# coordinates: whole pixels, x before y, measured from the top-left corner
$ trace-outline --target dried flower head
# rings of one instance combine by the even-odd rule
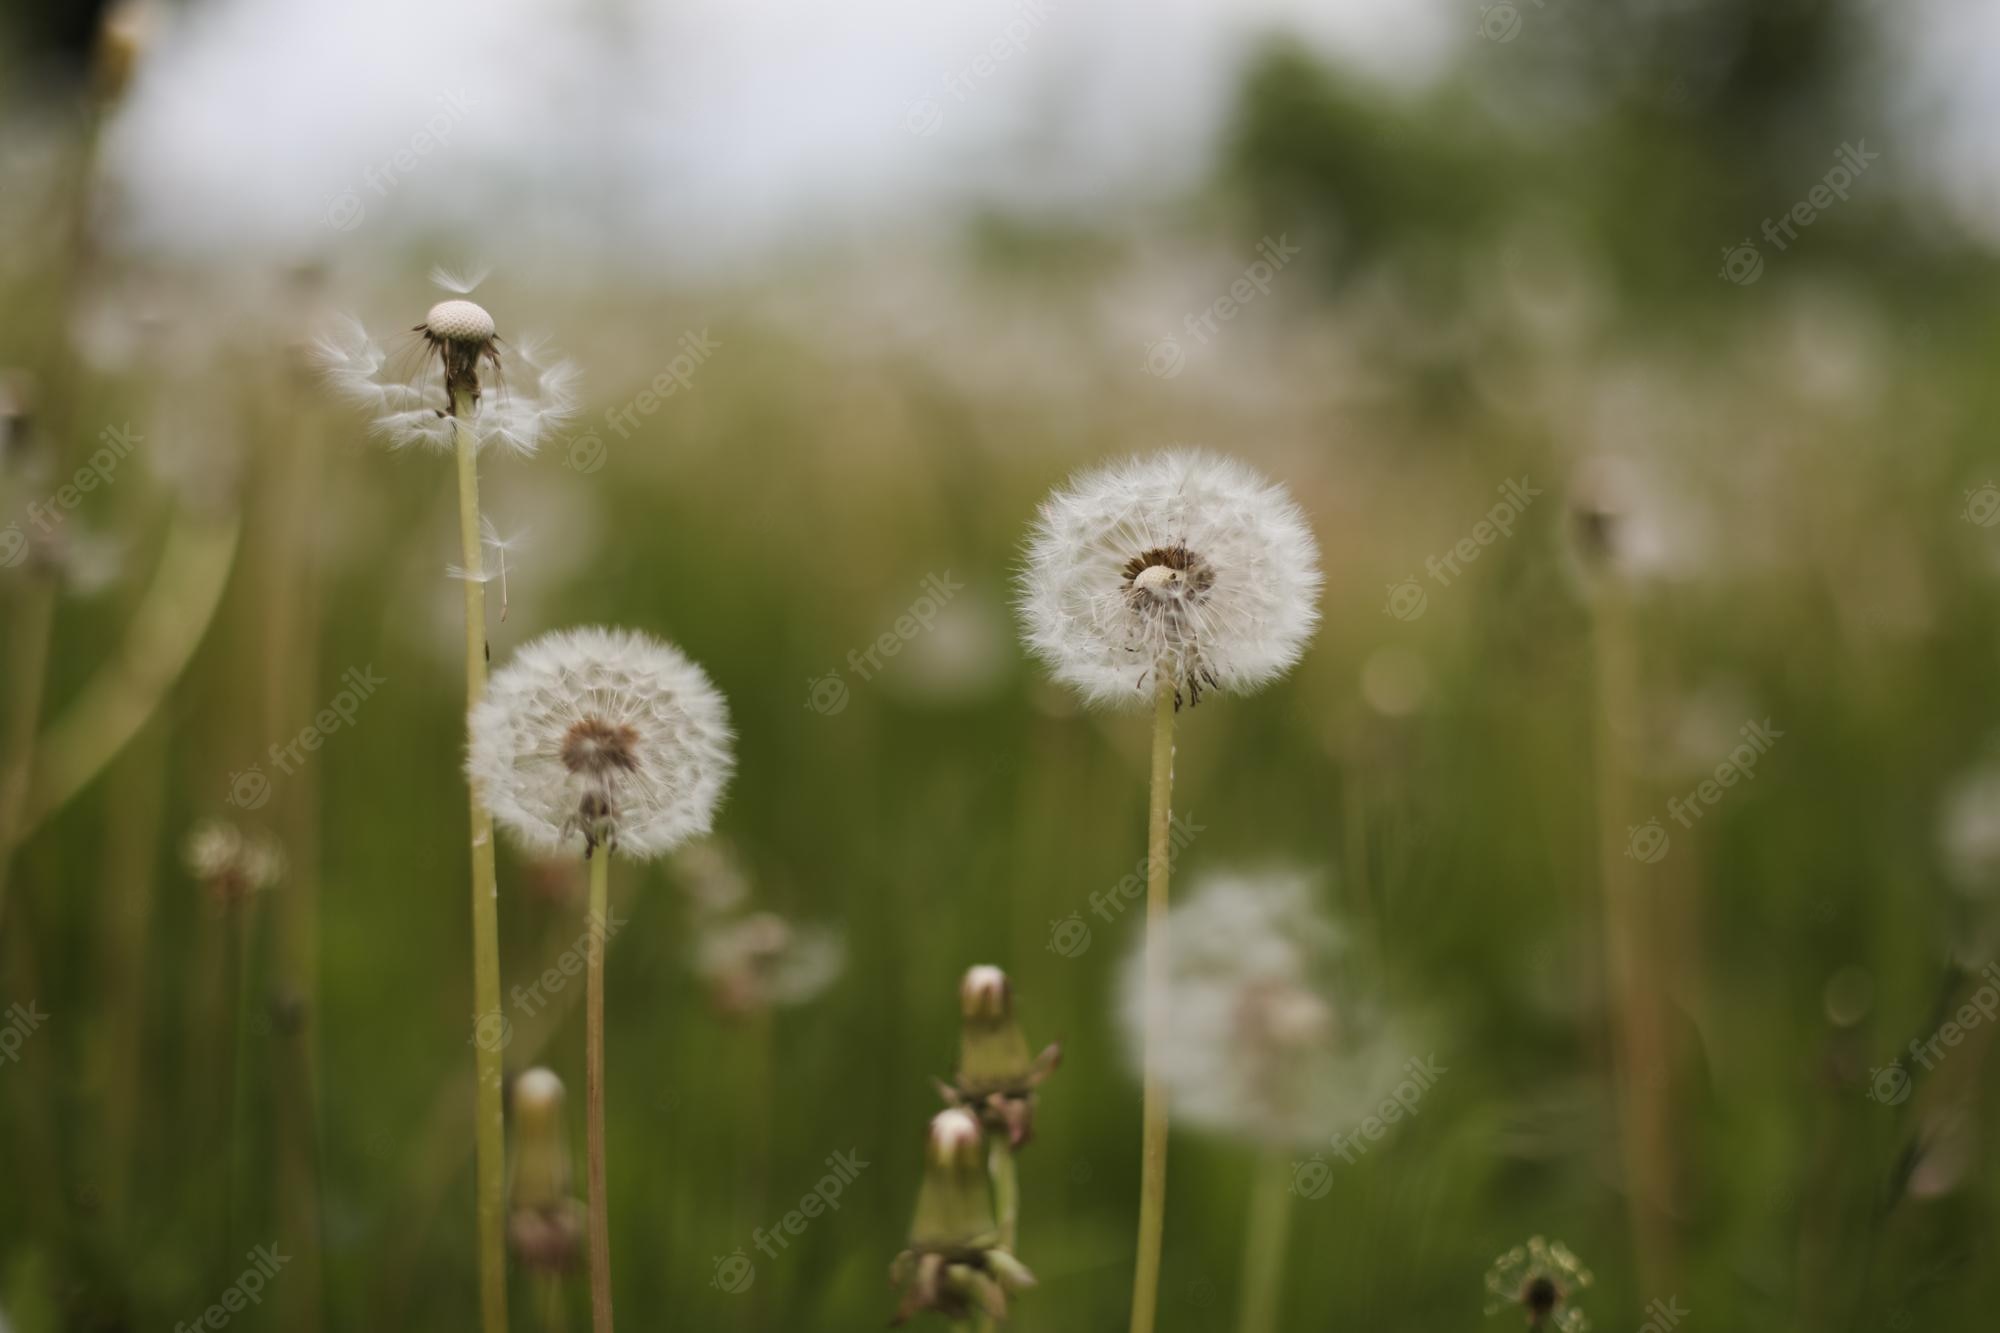
[[[274,888],[284,878],[286,859],[281,844],[271,835],[260,830],[244,831],[228,821],[213,819],[199,822],[188,835],[183,850],[184,862],[190,874],[207,888],[218,907],[226,907],[253,893]]]
[[[500,337],[495,321],[483,306],[462,297],[437,302],[413,329],[422,344],[421,373],[411,382],[393,377],[389,357],[358,321],[345,317],[317,341],[313,355],[336,392],[372,413],[372,429],[393,447],[426,445],[448,451],[456,447],[457,425],[469,430],[476,448],[497,445],[523,455],[532,454],[552,431],[575,414],[577,373],[572,363],[548,356],[537,341],[507,342]],[[471,285],[438,270],[433,279],[453,290],[470,291]],[[495,393],[484,392],[482,371],[494,381]],[[441,386],[429,380],[433,367],[443,372]],[[455,425],[461,404],[472,404],[469,413]]]
[[[893,1323],[900,1324],[921,1309],[932,1309],[952,1319],[965,1319],[976,1308],[995,1319],[1005,1319],[1008,1291],[1035,1285],[1034,1276],[1000,1245],[987,1169],[984,1137],[978,1119],[968,1110],[953,1108],[938,1113],[930,1122],[917,1207],[908,1247],[891,1264],[891,1282],[905,1292]]]
[[[601,843],[640,857],[659,855],[708,829],[733,765],[726,703],[702,670],[671,645],[636,632],[592,627],[549,634],[531,642],[493,676],[470,721],[469,775],[495,818],[534,851],[586,850]]]
[[[739,1017],[776,1007],[803,1004],[818,996],[837,979],[845,966],[846,948],[842,934],[832,927],[795,923],[767,909],[731,919],[706,921],[698,925],[695,944],[695,969],[710,985],[716,1007],[726,1016]]]
[[[560,1078],[547,1068],[529,1068],[516,1079],[512,1090],[514,1151],[510,1199],[509,1238],[519,1260],[526,1267],[552,1273],[568,1272],[581,1258],[585,1218],[583,1206],[573,1195],[572,1167],[564,1117],[565,1090]]]
[[[1489,1315],[1510,1307],[1521,1309],[1530,1328],[1555,1330],[1559,1333],[1584,1333],[1591,1326],[1581,1310],[1569,1303],[1576,1292],[1592,1283],[1592,1275],[1561,1241],[1547,1242],[1537,1235],[1524,1246],[1516,1246],[1499,1257],[1485,1275],[1485,1285],[1493,1297],[1486,1308]]]
[[[1074,479],[1044,501],[1029,539],[1018,604],[1027,643],[1057,677],[1097,704],[1140,706],[1147,702],[1158,671],[1167,673],[1179,701],[1197,702],[1204,687],[1251,692],[1281,676],[1297,661],[1318,619],[1318,548],[1308,525],[1284,489],[1234,460],[1199,451],[1172,451],[1099,468]]]
[[[1315,1143],[1374,1109],[1396,1081],[1400,1054],[1354,953],[1338,930],[1314,909],[1310,880],[1302,875],[1226,876],[1197,884],[1190,898],[1171,913],[1167,1011],[1157,1064],[1178,1117],[1187,1123],[1277,1146]],[[1123,1029],[1136,1065],[1146,1026],[1146,990],[1141,951],[1133,952],[1121,981]]]
[[[951,1105],[968,1107],[978,1114],[989,1132],[1006,1134],[1011,1148],[1019,1149],[1032,1139],[1035,1090],[1054,1070],[1060,1062],[1060,1043],[1052,1044],[1034,1056],[1015,1017],[1011,982],[1000,968],[984,964],[968,969],[960,984],[961,1036],[959,1067],[951,1084],[938,1084],[941,1093]]]

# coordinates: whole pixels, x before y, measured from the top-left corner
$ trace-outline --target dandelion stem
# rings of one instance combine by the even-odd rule
[[[0,926],[4,926],[7,882],[15,847],[24,834],[23,814],[33,769],[36,730],[41,711],[46,674],[48,647],[56,599],[53,579],[37,578],[24,581],[18,594],[23,604],[11,635],[13,647],[7,715],[4,755],[0,755]]]
[[[545,1274],[536,1279],[539,1292],[544,1333],[567,1333],[567,1318],[562,1280],[556,1276]]]
[[[1165,1019],[1168,948],[1169,833],[1173,768],[1173,734],[1177,695],[1171,672],[1156,670],[1149,826],[1147,910],[1144,958],[1145,1026],[1143,1057],[1143,1122],[1141,1196],[1130,1333],[1152,1333],[1155,1323],[1164,1219],[1168,1113],[1159,1067]]]
[[[476,1085],[475,1129],[482,1333],[505,1333],[507,1323],[504,1239],[505,1178],[497,887],[491,819],[475,787],[470,791],[475,1034]],[[467,709],[477,704],[485,691],[487,670],[483,569],[475,443],[468,421],[472,408],[469,392],[462,388],[453,390],[452,410],[457,459],[462,557],[467,574],[465,582]]]
[[[1016,1162],[1005,1133],[993,1136],[988,1161],[989,1172],[992,1182],[997,1220],[1001,1237],[1001,1247],[1012,1253],[1016,1252],[1018,1223],[1018,1183]]]
[[[1290,1173],[1283,1158],[1274,1151],[1261,1156],[1256,1169],[1245,1243],[1242,1299],[1237,1333],[1271,1333],[1276,1325],[1291,1222]]]
[[[589,925],[591,944],[588,955],[586,1015],[587,1043],[586,1083],[587,1155],[592,1323],[594,1333],[611,1333],[613,1322],[604,1136],[603,975],[608,919],[608,848],[594,845],[587,858],[590,865]]]

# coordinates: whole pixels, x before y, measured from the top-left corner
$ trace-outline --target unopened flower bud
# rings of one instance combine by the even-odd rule
[[[994,1243],[996,1231],[990,1188],[985,1165],[984,1136],[977,1117],[963,1108],[951,1108],[937,1114],[931,1121],[925,1154],[925,1168],[910,1237],[913,1249],[981,1249]]]
[[[585,1216],[581,1203],[571,1195],[572,1171],[563,1110],[566,1090],[556,1074],[540,1067],[528,1070],[516,1079],[513,1090],[514,1138],[509,1239],[522,1265],[548,1272],[563,1272],[573,1267],[581,1256]]]
[[[948,1101],[976,1109],[989,1130],[1005,1134],[1012,1148],[1022,1147],[1032,1134],[1033,1090],[1052,1072],[1061,1057],[1059,1045],[1052,1045],[1035,1056],[1014,1015],[1011,983],[1002,969],[987,964],[969,968],[960,985],[962,1026],[959,1065],[952,1085],[941,1088]]]

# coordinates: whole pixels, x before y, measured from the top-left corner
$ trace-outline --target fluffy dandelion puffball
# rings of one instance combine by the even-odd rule
[[[394,369],[411,358],[391,355],[353,318],[342,318],[316,341],[314,355],[328,382],[340,395],[370,413],[372,431],[393,447],[428,446],[448,451],[456,447],[458,429],[465,429],[478,450],[492,445],[528,456],[575,414],[577,371],[571,363],[549,355],[539,342],[502,340],[493,316],[478,303],[459,297],[436,302],[413,330],[423,345],[411,379],[399,378]],[[440,274],[438,281],[456,291],[464,284]]]
[[[1397,1065],[1412,1053],[1390,1043],[1391,1027],[1341,932],[1314,909],[1310,880],[1301,874],[1233,875],[1197,883],[1191,896],[1170,914],[1169,937],[1173,939],[1158,1067],[1178,1117],[1195,1126],[1273,1146],[1314,1145],[1375,1109],[1397,1079]],[[1147,995],[1142,949],[1133,951],[1121,979],[1121,1025],[1135,1069],[1144,1043]]]
[[[495,818],[533,851],[584,850],[602,842],[627,855],[656,856],[707,830],[734,766],[726,703],[702,670],[671,645],[636,632],[585,627],[546,635],[530,643],[493,675],[485,695],[471,715],[468,772]]]
[[[1318,547],[1303,514],[1284,489],[1235,460],[1199,451],[1173,451],[1099,468],[1079,476],[1045,500],[1029,537],[1018,602],[1026,642],[1060,679],[1096,704],[1143,706],[1163,671],[1181,699],[1195,703],[1206,688],[1249,693],[1276,679],[1297,662],[1318,620]]]

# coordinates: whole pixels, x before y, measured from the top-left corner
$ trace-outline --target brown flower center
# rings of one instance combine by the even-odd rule
[[[1184,545],[1154,548],[1131,558],[1122,570],[1129,601],[1140,608],[1199,602],[1207,593],[1215,581],[1213,567]]]
[[[630,725],[613,724],[594,716],[588,716],[573,725],[564,738],[560,753],[563,764],[571,773],[600,779],[615,773],[631,773],[638,768],[636,749],[639,735]]]

